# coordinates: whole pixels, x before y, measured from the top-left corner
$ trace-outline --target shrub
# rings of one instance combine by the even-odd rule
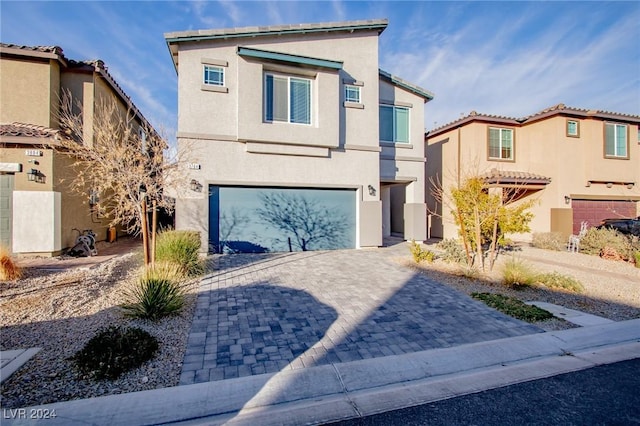
[[[532,285],[536,279],[536,275],[531,268],[529,264],[520,259],[512,257],[505,262],[503,273],[503,284],[509,287],[514,288]]]
[[[481,300],[489,306],[515,318],[529,322],[543,321],[554,317],[551,313],[536,306],[530,305],[527,304],[518,299],[498,294],[486,293],[472,293],[471,296],[476,299]]]
[[[130,328],[110,327],[101,331],[95,336],[72,358],[81,371],[98,379],[115,379],[123,373],[138,367],[152,358],[159,346],[156,338],[138,328]]]
[[[585,289],[579,281],[572,277],[568,276],[556,272],[552,272],[538,275],[535,280],[546,287],[551,288],[558,289],[562,289],[578,293],[580,293]]]
[[[620,255],[625,260],[631,259],[633,250],[632,239],[624,235],[613,229],[605,228],[600,229],[594,228],[589,228],[586,234],[580,241],[580,252],[591,255],[600,255],[606,248],[608,252],[614,251]]]
[[[635,266],[636,268],[640,268],[640,251],[634,253]]]
[[[177,277],[181,275],[181,270],[175,265],[164,266],[161,265],[147,270],[138,280],[125,296],[127,300],[122,306],[127,316],[155,320],[179,312],[182,308],[184,304],[184,290],[181,282]]]
[[[201,244],[199,233],[194,231],[178,231],[173,230],[162,232],[158,234],[156,244],[156,262],[170,262],[181,266],[183,270],[184,274],[193,276],[202,273],[204,268],[198,254]]]
[[[451,238],[449,239],[444,239],[438,243],[436,247],[445,252],[442,256],[443,260],[449,263],[467,263],[467,259],[466,254],[463,248],[455,239]]]
[[[423,261],[428,261],[426,262],[431,263],[435,260],[435,255],[432,251],[428,250],[423,250],[421,245],[412,240],[411,243],[410,250],[414,260],[417,264]]]
[[[533,233],[532,240],[532,246],[538,248],[542,249],[560,251],[565,249],[567,241],[563,237],[561,233],[555,232],[546,232],[542,233]]]
[[[11,281],[19,279],[22,275],[22,271],[15,263],[11,257],[11,255],[8,250],[4,247],[0,246],[0,281]]]
[[[459,268],[459,274],[464,277],[470,279],[477,279],[480,277],[481,273],[477,266],[471,265],[466,264],[466,261],[465,263],[460,265]]]

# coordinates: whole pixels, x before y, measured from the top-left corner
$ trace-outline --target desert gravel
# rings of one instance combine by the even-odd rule
[[[14,408],[68,400],[174,386],[178,384],[183,357],[194,311],[198,280],[193,280],[188,289],[187,305],[181,314],[155,322],[125,318],[120,309],[124,290],[133,283],[140,264],[139,256],[127,253],[89,269],[76,269],[60,272],[27,268],[23,279],[13,282],[0,282],[0,350],[41,347],[41,351],[2,385],[1,402],[3,408]],[[481,292],[495,292],[514,296],[525,301],[543,301],[605,317],[617,321],[640,318],[640,270],[627,263],[611,261],[581,254],[534,249],[525,245],[511,254],[500,256],[494,271],[473,280],[459,275],[459,267],[439,260],[432,264],[415,265],[407,248],[406,255],[394,259],[464,293]],[[153,360],[113,381],[96,381],[82,376],[69,359],[98,331],[110,325],[139,326],[160,340],[160,351]],[[520,257],[539,272],[555,271],[579,279],[586,291],[581,294],[538,288],[515,290],[506,288],[499,282],[502,265],[509,255]],[[555,319],[537,325],[547,330],[570,328],[574,325]],[[435,245],[428,245],[430,249],[436,250]]]
[[[185,308],[180,315],[154,322],[124,317],[119,307],[123,300],[123,291],[134,282],[135,273],[140,266],[139,255],[125,254],[89,269],[74,269],[61,272],[30,268],[26,269],[24,278],[18,281],[0,283],[1,340],[0,349],[42,347],[41,351],[22,368],[2,384],[2,408],[14,408],[82,398],[152,389],[177,385],[194,307],[196,286],[191,283]],[[147,331],[159,340],[160,348],[153,360],[113,381],[97,381],[81,376],[70,359],[97,331],[112,325],[137,326]]]

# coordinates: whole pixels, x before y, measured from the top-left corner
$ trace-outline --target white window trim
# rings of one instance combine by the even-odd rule
[[[502,127],[494,127],[490,126],[487,135],[487,157],[489,160],[508,161],[515,161],[515,134],[514,129]],[[490,137],[490,133],[491,129],[495,129],[499,131],[499,147],[500,157],[491,157]],[[507,130],[511,132],[511,144],[510,157],[505,158],[501,156],[503,148],[502,147],[502,130]]]
[[[629,159],[629,150],[630,146],[629,135],[629,128],[627,124],[611,122],[605,122],[604,142],[604,157],[612,159]],[[624,127],[625,137],[625,154],[621,155],[617,153],[617,144],[616,142],[617,138],[618,126]],[[607,149],[606,130],[607,126],[614,126],[614,140],[613,142],[614,154],[610,155],[607,154]]]
[[[263,96],[262,100],[263,110],[263,122],[267,123],[308,126],[313,126],[314,120],[314,88],[313,79],[304,76],[292,75],[269,71],[263,72]],[[287,121],[275,120],[267,120],[267,109],[265,104],[267,97],[267,85],[266,81],[268,75],[277,78],[287,78]],[[291,101],[290,92],[291,86],[290,84],[292,79],[305,80],[309,81],[310,86],[309,101],[309,123],[295,123],[291,121]]]
[[[576,138],[580,137],[580,122],[579,120],[567,119],[566,122],[566,136],[568,137],[572,137]],[[570,133],[569,128],[569,124],[571,123],[576,123],[576,133]]]
[[[226,83],[225,68],[221,66],[208,64],[202,64],[203,75],[203,85],[207,86],[220,87],[226,87]],[[207,68],[219,70],[221,75],[221,79],[222,79],[221,83],[211,82],[207,81]]]
[[[362,104],[362,95],[361,86],[357,86],[352,84],[347,84],[344,86],[344,90],[345,102],[347,102],[357,104]],[[353,100],[348,98],[348,93],[350,89],[356,91],[358,95],[358,100]]]

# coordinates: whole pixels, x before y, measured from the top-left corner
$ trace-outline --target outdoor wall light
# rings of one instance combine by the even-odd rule
[[[634,187],[634,183],[629,183],[626,185],[627,189],[632,189]]]
[[[609,188],[611,188],[613,185],[613,183],[609,182],[607,184],[606,182],[606,187]]]
[[[46,176],[38,170],[36,169],[30,169],[27,173],[27,175],[28,181],[32,182],[41,183],[45,183],[46,179]]]
[[[565,194],[564,198],[565,204],[570,204],[571,200],[570,196],[566,196]]]
[[[34,169],[30,169],[30,170],[27,174],[28,181],[33,182],[35,182],[37,178],[38,174],[38,170]]]
[[[369,193],[371,196],[375,196],[376,194],[376,190],[372,185],[368,185],[368,189]]]
[[[201,192],[202,190],[202,184],[200,184],[197,180],[193,179],[192,179],[190,183],[190,189],[195,192]]]
[[[34,159],[30,159],[29,161],[28,159],[28,163],[31,163],[35,165],[39,165],[39,162],[38,161]]]

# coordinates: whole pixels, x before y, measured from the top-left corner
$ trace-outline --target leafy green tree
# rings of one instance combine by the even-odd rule
[[[533,218],[533,214],[528,210],[535,204],[535,200],[520,201],[514,204],[521,191],[508,191],[506,198],[504,190],[490,192],[481,177],[475,176],[466,179],[458,186],[452,188],[450,194],[452,202],[450,206],[464,246],[467,258],[467,262],[470,266],[478,259],[481,263],[482,269],[485,270],[485,249],[488,256],[490,269],[492,269],[497,257],[497,251],[499,243],[504,242],[504,234],[530,232],[529,224]]]

